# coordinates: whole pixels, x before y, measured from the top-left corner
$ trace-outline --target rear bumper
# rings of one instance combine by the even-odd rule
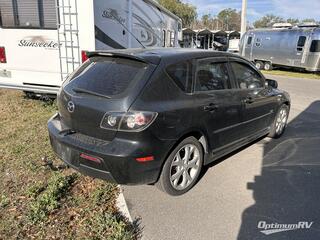
[[[7,69],[5,63],[4,66],[0,66],[0,88],[15,89],[20,90],[37,93],[48,94],[56,94],[59,90],[62,83],[61,79],[61,75],[59,71],[55,72],[42,71],[38,70],[17,70]]]
[[[56,86],[52,86],[36,85],[21,85],[17,84],[1,83],[0,81],[0,88],[12,89],[25,91],[30,92],[38,93],[43,94],[57,94],[60,88],[61,87]]]
[[[158,178],[164,161],[168,153],[175,141],[169,140],[162,141],[155,138],[136,141],[125,139],[115,138],[111,141],[107,141],[95,138],[78,133],[71,132],[62,128],[59,115],[57,114],[49,120],[48,125],[50,140],[52,147],[55,152],[66,164],[85,175],[121,184],[146,184],[155,183]],[[97,157],[101,160],[101,163],[90,161],[80,157],[81,152],[90,156]],[[154,156],[154,160],[149,162],[139,163],[135,159],[139,157],[150,156]]]

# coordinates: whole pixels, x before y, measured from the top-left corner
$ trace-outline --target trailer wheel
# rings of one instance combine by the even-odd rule
[[[262,70],[264,67],[264,63],[261,61],[256,61],[255,64],[256,68],[260,70]]]
[[[271,62],[265,62],[264,65],[264,70],[269,71],[270,71],[274,68],[273,67]]]
[[[34,92],[24,91],[25,97],[28,99],[35,99],[36,98],[36,94]]]

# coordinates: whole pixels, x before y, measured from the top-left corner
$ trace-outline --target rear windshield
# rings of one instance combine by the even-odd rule
[[[128,59],[120,58],[95,57],[90,59],[90,61],[86,63],[86,66],[80,68],[78,73],[75,73],[69,85],[73,88],[81,89],[96,93],[107,96],[114,96],[119,95],[123,93],[135,82],[143,77],[147,69],[147,64],[141,62]]]

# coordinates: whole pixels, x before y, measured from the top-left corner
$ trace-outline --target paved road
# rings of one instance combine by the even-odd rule
[[[279,88],[286,89],[292,96],[292,108],[287,131],[281,139],[277,140],[264,139],[238,152],[214,166],[209,167],[197,185],[188,193],[182,196],[174,198],[166,195],[152,186],[124,186],[124,193],[133,219],[141,218],[140,227],[142,227],[142,239],[152,240],[165,239],[206,239],[225,240],[238,239],[242,240],[253,239],[320,239],[320,80],[305,80],[273,76],[279,83]],[[301,221],[313,222],[311,229],[303,229],[272,234],[267,236],[261,233],[257,227],[259,220],[268,223],[283,223],[292,224]]]

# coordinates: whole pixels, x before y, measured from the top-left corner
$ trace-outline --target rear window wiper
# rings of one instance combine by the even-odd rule
[[[105,98],[110,99],[111,99],[111,97],[106,95],[101,94],[88,90],[80,88],[73,88],[72,90],[77,93],[83,93],[91,95]]]

